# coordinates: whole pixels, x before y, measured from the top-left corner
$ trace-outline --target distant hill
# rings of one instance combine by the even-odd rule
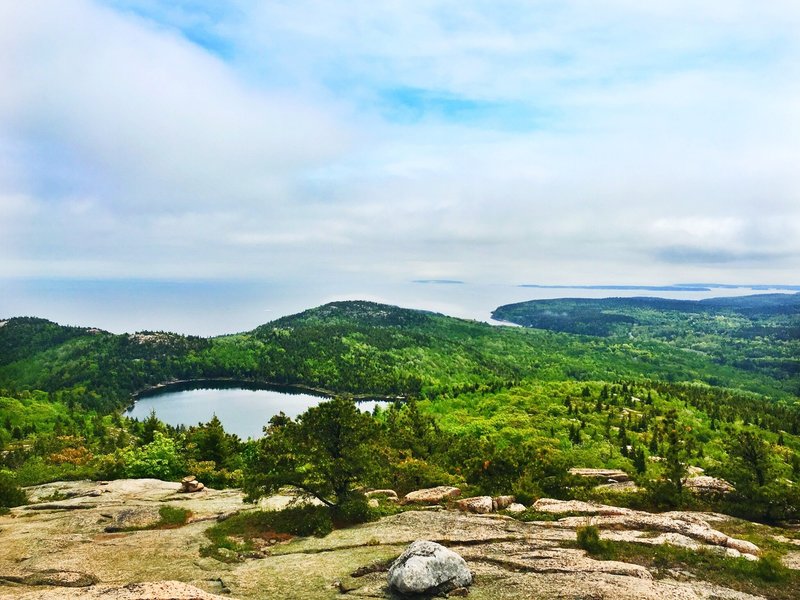
[[[698,382],[789,398],[797,387],[797,338],[781,340],[796,326],[797,315],[763,301],[757,310],[772,311],[768,317],[746,316],[710,302],[687,304],[668,300],[636,299],[599,301],[567,300],[530,303],[497,309],[495,317],[541,327],[536,329],[498,327],[428,312],[363,301],[334,302],[262,325],[251,331],[209,339],[162,332],[143,332],[117,335],[96,329],[66,327],[41,319],[9,319],[0,329],[0,389],[73,390],[82,404],[105,411],[125,405],[136,392],[167,381],[206,378],[218,378],[311,386],[335,393],[427,397],[478,390],[492,390],[523,379],[596,381],[641,378],[670,382]],[[725,332],[736,332],[736,344],[721,343]],[[743,301],[739,310],[754,311],[752,299]],[[757,333],[758,328],[767,328],[767,339]]]
[[[537,329],[637,342],[662,341],[674,347],[698,352],[710,357],[719,364],[731,365],[744,370],[764,373],[782,382],[795,394],[800,394],[800,294],[763,294],[749,296],[716,298],[694,301],[642,297],[630,298],[536,300],[502,306],[491,313],[494,319]]]

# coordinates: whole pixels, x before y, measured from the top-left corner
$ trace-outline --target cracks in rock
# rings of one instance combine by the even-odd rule
[[[33,586],[41,586],[64,587],[74,588],[87,587],[99,583],[99,579],[94,575],[76,571],[69,571],[54,569],[49,569],[22,576],[14,575],[4,575],[0,574],[0,582]]]
[[[376,544],[366,543],[349,544],[328,548],[301,549],[288,552],[281,552],[271,556],[309,555],[333,552],[363,548],[371,548],[384,546],[389,547],[406,545],[418,540],[414,539],[410,539]],[[467,547],[498,543],[526,541],[525,539],[518,536],[505,536],[494,538],[485,538],[477,540],[459,540],[427,538],[426,539],[446,547],[462,546]]]

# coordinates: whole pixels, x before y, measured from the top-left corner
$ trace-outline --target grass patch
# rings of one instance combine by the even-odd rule
[[[148,525],[113,528],[107,528],[106,532],[131,532],[148,530],[173,529],[186,525],[189,519],[192,515],[191,511],[183,508],[169,505],[166,505],[159,508],[159,521]]]
[[[776,539],[776,536],[782,536],[789,539],[800,539],[800,532],[747,521],[739,519],[732,519],[713,524],[715,528],[729,536],[750,541],[765,550],[783,554],[791,550],[798,550],[797,546],[790,543],[782,542]]]
[[[534,522],[538,521],[545,522],[550,522],[557,521],[563,518],[576,516],[587,517],[596,516],[596,513],[574,512],[563,512],[559,513],[543,512],[537,511],[530,506],[525,511],[518,513],[510,513],[503,511],[502,513],[524,522]]]
[[[656,577],[672,576],[671,571],[676,569],[690,572],[702,580],[754,595],[761,595],[774,600],[796,600],[800,582],[800,572],[789,569],[782,564],[778,555],[774,553],[767,553],[758,561],[749,561],[743,558],[731,558],[706,550],[693,550],[667,545],[650,545],[597,539],[600,545],[594,545],[591,535],[584,534],[585,549],[595,558],[601,560],[612,560],[641,565],[655,572]],[[575,546],[581,547],[581,533]],[[590,526],[579,530],[597,529]]]
[[[308,505],[288,508],[280,511],[251,511],[239,513],[220,523],[206,530],[205,534],[211,544],[201,547],[201,556],[209,556],[225,562],[239,562],[246,553],[259,551],[272,542],[287,540],[294,536],[324,536],[334,529],[329,508],[321,506]]]
[[[160,522],[154,527],[160,529],[176,528],[186,524],[191,516],[191,511],[180,507],[166,505],[159,508]]]

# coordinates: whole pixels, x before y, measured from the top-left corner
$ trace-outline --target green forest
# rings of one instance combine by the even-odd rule
[[[800,295],[763,295],[693,302],[638,298],[630,299],[536,301],[497,308],[493,316],[525,327],[505,327],[368,302],[335,302],[259,326],[252,331],[211,338],[150,331],[117,335],[97,329],[64,326],[39,318],[10,318],[0,325],[0,508],[24,502],[18,487],[62,479],[144,477],[177,480],[190,472],[212,487],[242,486],[254,500],[291,484],[322,500],[342,522],[370,518],[357,490],[389,487],[401,493],[433,485],[456,484],[468,493],[513,494],[526,504],[542,496],[601,500],[606,503],[653,509],[688,508],[711,509],[772,523],[800,518]],[[138,393],[165,382],[214,379],[306,386],[334,396],[296,419],[274,416],[260,440],[243,440],[225,431],[218,419],[189,427],[170,428],[154,416],[139,422],[123,414]],[[606,491],[568,473],[571,467],[605,467],[625,470],[636,484],[634,492]],[[736,488],[732,494],[701,496],[684,489],[683,480],[691,467],[726,480]],[[394,401],[370,415],[358,411],[353,399],[380,396]]]

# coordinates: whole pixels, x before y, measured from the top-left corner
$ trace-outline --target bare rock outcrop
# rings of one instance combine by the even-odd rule
[[[56,589],[38,592],[21,596],[21,600],[62,600],[66,598],[79,600],[222,600],[226,597],[206,592],[186,583],[175,581],[159,581],[157,582],[135,583],[121,586],[105,585],[95,585],[78,590],[72,588],[67,595],[63,590]]]
[[[690,477],[684,480],[684,487],[693,493],[704,495],[724,495],[735,491],[735,488],[728,482],[723,479],[702,475]]]
[[[438,487],[423,489],[410,492],[404,496],[402,503],[407,504],[411,503],[416,504],[436,504],[446,500],[451,500],[461,495],[461,489],[450,486],[438,486]]]
[[[609,506],[597,503],[574,500],[567,501],[545,498],[541,498],[534,503],[533,509],[539,512],[558,514],[576,513],[588,515],[624,515],[635,512],[630,509],[619,507]]]
[[[479,514],[487,514],[492,512],[494,506],[492,497],[488,496],[479,496],[459,500],[456,502],[456,506],[459,510]]]
[[[555,513],[581,513],[592,517],[592,524],[602,528],[641,531],[657,531],[678,534],[710,545],[733,549],[741,553],[757,557],[761,551],[756,545],[744,540],[733,538],[713,528],[701,517],[695,514],[689,516],[685,513],[670,513],[656,514],[576,501],[563,501],[548,499],[541,499],[533,506],[538,511]],[[560,525],[572,528],[586,523],[586,516],[570,516],[557,521]]]
[[[609,469],[581,468],[569,468],[569,474],[575,476],[602,481],[609,483],[620,483],[630,481],[630,476],[625,472],[621,470]]]
[[[702,573],[673,576],[668,568],[656,570],[630,562],[601,560],[574,546],[576,527],[592,521],[602,527],[602,538],[643,544],[668,543],[694,550],[746,557],[758,549],[713,530],[730,517],[708,513],[674,512],[656,515],[590,503],[540,500],[535,510],[581,516],[556,521],[526,522],[509,517],[511,505],[501,514],[480,515],[438,507],[434,513],[425,505],[355,527],[334,530],[324,538],[307,537],[260,545],[259,551],[230,563],[200,554],[200,548],[208,544],[207,529],[233,513],[271,508],[277,510],[298,502],[289,490],[256,506],[243,503],[242,491],[205,489],[203,493],[179,494],[180,483],[151,480],[123,480],[107,482],[58,482],[26,490],[51,508],[33,511],[19,506],[0,516],[0,580],[0,596],[11,599],[46,600],[73,598],[80,600],[218,600],[219,596],[240,600],[271,598],[332,598],[344,590],[352,598],[391,598],[386,582],[389,566],[412,542],[429,539],[462,556],[474,577],[469,596],[509,600],[583,598],[613,598],[617,600],[756,600],[755,596],[702,580]],[[170,529],[137,529],[106,533],[106,526],[132,521],[123,514],[155,515],[164,504],[183,507],[195,516],[186,525]],[[661,530],[651,519],[680,524],[676,531]],[[784,562],[796,569],[797,557],[786,555]],[[95,497],[88,492],[97,489],[108,490]]]

